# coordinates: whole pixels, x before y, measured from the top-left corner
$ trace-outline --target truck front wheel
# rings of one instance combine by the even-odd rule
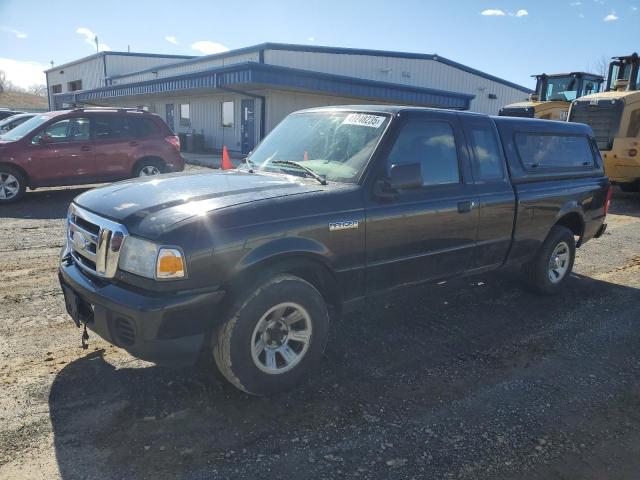
[[[544,295],[555,294],[563,287],[572,270],[575,258],[575,239],[573,233],[568,228],[556,225],[552,228],[533,261],[524,267],[524,271],[528,285],[536,292]]]
[[[323,297],[313,285],[298,277],[286,274],[279,274],[253,289],[234,304],[226,320],[213,338],[213,355],[218,368],[227,380],[240,389],[250,394],[263,395],[289,389],[299,383],[305,375],[319,364],[325,347],[329,331],[329,313]]]

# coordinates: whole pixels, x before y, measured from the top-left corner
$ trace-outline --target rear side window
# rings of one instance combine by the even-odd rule
[[[133,136],[132,128],[126,118],[120,115],[101,115],[93,117],[95,139],[100,140],[129,138]]]
[[[160,134],[160,129],[156,123],[150,118],[129,116],[128,120],[132,126],[135,133],[137,137],[144,138],[154,136]]]
[[[485,181],[500,180],[504,179],[503,165],[498,141],[496,137],[496,133],[490,123],[473,121],[468,123],[465,128],[470,146],[472,151],[473,167],[473,172],[475,180]]]
[[[422,168],[423,185],[433,185],[459,183],[460,179],[457,152],[453,128],[448,122],[436,121],[410,120],[402,128],[389,155],[388,166],[402,164],[420,163]]]
[[[586,136],[572,135],[558,135],[520,132],[515,134],[515,143],[524,167],[528,170],[554,170],[592,166],[594,162],[593,154],[589,144],[589,140]]]

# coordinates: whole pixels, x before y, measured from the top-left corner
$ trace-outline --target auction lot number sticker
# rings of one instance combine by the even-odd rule
[[[344,125],[354,125],[365,126],[375,128],[379,128],[383,123],[386,117],[382,116],[378,116],[369,114],[352,113],[347,116],[343,122]]]

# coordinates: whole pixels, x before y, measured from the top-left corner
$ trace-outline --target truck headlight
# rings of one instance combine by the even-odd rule
[[[129,235],[125,240],[119,258],[119,268],[130,273],[153,279],[173,279],[185,277],[185,269],[184,256],[179,248],[173,247],[168,247],[160,246],[150,241]]]

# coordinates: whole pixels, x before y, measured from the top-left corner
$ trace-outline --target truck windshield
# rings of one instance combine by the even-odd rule
[[[19,140],[45,122],[51,117],[48,115],[38,115],[21,124],[16,127],[8,132],[0,136],[0,140],[9,141],[14,141]]]
[[[284,161],[299,162],[318,175],[329,181],[354,183],[364,169],[389,122],[389,115],[375,113],[332,111],[302,113],[290,115],[275,128],[258,146],[247,161],[254,170],[275,171],[284,171],[289,174],[300,175],[307,175],[303,169],[291,164],[277,163]]]

